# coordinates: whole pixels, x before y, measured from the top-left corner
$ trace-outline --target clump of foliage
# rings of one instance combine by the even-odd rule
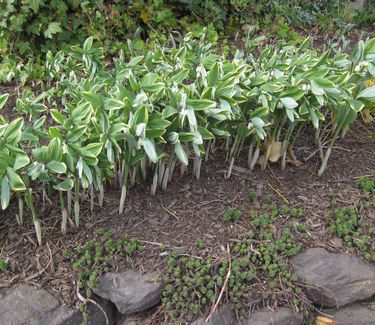
[[[234,208],[228,208],[228,209],[224,215],[223,216],[224,221],[230,221],[234,222],[238,221],[241,217],[241,211],[238,210]]]
[[[364,194],[368,200],[375,200],[375,172],[374,172],[372,177],[370,176],[363,176],[357,179],[357,183],[360,189]]]
[[[332,233],[343,239],[344,243],[348,246],[357,248],[363,255],[365,259],[371,262],[375,262],[375,230],[371,228],[364,227],[361,216],[358,214],[357,207],[353,206],[348,207],[344,207],[336,208],[330,216],[334,222],[331,226]]]
[[[258,193],[255,191],[253,191],[249,193],[248,196],[248,200],[251,202],[255,202],[258,198]]]
[[[132,257],[135,253],[143,251],[143,246],[138,239],[126,235],[122,238],[117,240],[113,240],[113,234],[111,230],[101,229],[98,233],[96,238],[91,240],[86,241],[83,245],[78,246],[72,254],[65,252],[63,254],[64,256],[72,261],[72,269],[76,272],[77,282],[80,289],[86,289],[86,297],[90,298],[92,295],[92,289],[95,287],[97,278],[104,272],[109,272],[116,264],[115,256],[120,256],[124,258]]]
[[[258,27],[271,26],[277,21],[275,30],[281,31],[281,36],[293,39],[300,37],[288,26],[303,26],[307,27],[322,25],[326,21],[331,21],[337,26],[333,18],[340,15],[340,8],[344,8],[347,1],[327,0],[321,1],[289,0],[268,1],[262,0],[255,3],[248,0],[223,0],[217,1],[209,0],[199,1],[195,0],[170,2],[165,0],[151,1],[138,0],[125,2],[116,0],[108,1],[91,0],[87,1],[68,0],[60,1],[49,1],[43,0],[21,1],[5,0],[0,3],[0,47],[9,53],[15,51],[23,55],[32,51],[38,53],[37,48],[47,53],[47,49],[54,50],[68,45],[81,43],[90,35],[103,44],[109,52],[113,48],[121,48],[121,43],[117,40],[126,38],[140,30],[146,35],[150,35],[155,31],[162,33],[167,30],[177,30],[188,27],[192,31],[199,26],[206,26],[211,23],[216,30],[235,30],[242,25],[250,23]],[[368,11],[366,17],[358,18],[357,21],[368,21],[372,17]]]
[[[7,270],[8,266],[6,261],[2,258],[0,258],[0,272],[5,272]]]
[[[103,56],[103,49],[95,47],[91,37],[81,45],[72,47],[70,53],[47,53],[46,73],[50,87],[38,95],[26,91],[17,101],[15,107],[21,116],[11,121],[0,117],[0,159],[1,207],[6,210],[13,195],[19,202],[18,222],[22,225],[25,205],[30,209],[37,235],[38,243],[42,244],[42,231],[33,191],[41,188],[44,196],[57,194],[60,202],[62,232],[66,234],[68,216],[74,216],[75,224],[79,228],[82,196],[84,191],[89,197],[91,212],[96,198],[103,207],[106,184],[110,183],[120,188],[119,214],[123,214],[128,190],[138,182],[152,178],[151,193],[155,194],[158,188],[165,190],[173,178],[177,168],[185,172],[190,160],[194,177],[199,178],[202,165],[216,147],[225,141],[228,169],[225,177],[230,177],[235,161],[245,147],[248,151],[248,164],[251,171],[263,150],[262,171],[267,167],[274,141],[282,143],[281,166],[285,169],[287,149],[295,142],[304,126],[311,124],[316,130],[315,139],[319,148],[326,137],[330,137],[328,148],[324,153],[318,175],[324,174],[333,145],[340,133],[345,133],[364,106],[363,101],[375,101],[375,87],[366,87],[359,81],[373,74],[375,39],[359,42],[352,55],[342,54],[331,56],[327,53],[321,54],[308,49],[310,40],[306,39],[300,47],[286,46],[282,43],[265,46],[257,57],[252,51],[259,46],[257,41],[249,39],[244,52],[238,51],[232,59],[213,53],[212,46],[203,38],[198,41],[187,35],[181,44],[171,47],[159,45],[146,53],[136,50],[131,41],[132,55],[129,61],[122,52],[109,67]],[[7,103],[8,93],[0,96],[0,109]],[[266,195],[262,201],[269,206],[272,202],[272,196]],[[46,122],[45,111],[50,113],[50,123]],[[325,120],[330,121],[326,128]]]
[[[243,234],[229,248],[229,255],[218,259],[206,254],[201,257],[190,257],[180,256],[176,253],[172,253],[168,259],[167,274],[162,279],[167,283],[163,292],[162,302],[172,320],[178,323],[184,323],[190,321],[214,304],[223,290],[223,300],[228,299],[229,306],[240,313],[250,297],[254,297],[252,290],[259,280],[267,284],[267,292],[260,293],[260,299],[272,299],[276,300],[281,296],[285,295],[294,304],[298,305],[300,302],[297,297],[303,292],[298,285],[298,278],[295,273],[291,272],[286,261],[288,257],[297,254],[303,245],[294,237],[292,224],[283,228],[278,238],[269,228],[269,223],[265,223],[254,226],[254,230]],[[287,295],[284,285],[291,289]]]

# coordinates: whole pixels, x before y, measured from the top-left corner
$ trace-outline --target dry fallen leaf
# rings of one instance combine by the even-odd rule
[[[371,123],[374,119],[369,109],[366,108],[361,111],[361,116],[364,123]]]
[[[329,318],[321,316],[317,316],[316,321],[316,325],[340,325],[339,323]]]
[[[270,155],[269,157],[269,161],[273,162],[277,162],[281,156],[282,150],[282,142],[278,141],[274,141],[271,145]]]

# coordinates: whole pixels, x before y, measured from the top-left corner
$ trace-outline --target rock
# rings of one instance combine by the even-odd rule
[[[119,311],[123,314],[129,314],[144,311],[160,302],[163,285],[150,275],[143,276],[133,271],[130,270],[123,273],[107,273],[99,280],[99,288],[94,289],[95,294],[114,303]]]
[[[219,310],[214,313],[211,318],[209,322],[205,322],[205,318],[200,318],[193,322],[191,325],[232,325],[237,324],[235,315],[233,311],[226,305]]]
[[[44,289],[37,289],[29,285],[24,284],[0,299],[0,306],[1,324],[24,325],[48,325],[52,324],[57,325],[77,325],[81,324],[82,316],[78,311],[60,305],[57,299],[56,299]]]
[[[322,248],[310,248],[292,258],[291,260],[296,272],[300,278],[312,284],[311,297],[315,304],[328,307],[340,307],[370,297],[375,294],[375,266],[371,266],[356,257],[345,254],[337,254],[331,253]]]
[[[355,10],[360,11],[364,11],[366,8],[366,1],[364,0],[355,0],[350,2],[350,7]]]
[[[359,304],[353,304],[342,308],[337,311],[328,313],[334,317],[332,318],[341,325],[375,325],[375,308],[370,308],[370,306],[363,305]]]
[[[115,325],[117,321],[117,310],[115,305],[111,302],[107,300],[100,297],[95,297],[95,302],[103,309],[106,314],[108,318],[108,325]],[[89,325],[106,325],[106,319],[103,313],[97,305],[90,303],[88,303],[87,307],[89,315]]]
[[[284,307],[275,311],[263,310],[253,312],[250,316],[244,323],[244,325],[303,325],[303,320],[300,314],[295,313],[289,308]]]

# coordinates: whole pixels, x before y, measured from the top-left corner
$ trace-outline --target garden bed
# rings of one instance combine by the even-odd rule
[[[224,256],[227,243],[249,230],[249,220],[248,212],[254,210],[261,211],[265,209],[263,199],[271,194],[274,203],[303,209],[304,215],[296,221],[306,227],[306,232],[298,237],[304,247],[324,247],[331,251],[345,251],[357,255],[357,250],[349,247],[330,231],[331,224],[325,215],[332,210],[332,199],[339,206],[348,206],[365,202],[357,184],[357,177],[371,174],[375,166],[375,125],[363,124],[358,119],[353,125],[346,139],[338,141],[333,151],[328,170],[322,178],[317,177],[319,162],[318,155],[311,156],[315,146],[304,135],[295,146],[295,154],[302,163],[300,167],[288,166],[285,172],[280,171],[280,165],[272,164],[262,174],[258,167],[251,173],[246,170],[246,153],[240,155],[230,179],[224,179],[226,167],[213,158],[202,165],[201,180],[196,181],[190,172],[172,182],[165,192],[158,191],[155,196],[149,196],[150,182],[137,186],[130,192],[126,203],[124,215],[118,216],[118,202],[120,195],[119,190],[108,188],[103,208],[95,207],[94,212],[90,213],[90,202],[82,202],[81,227],[77,230],[70,228],[64,237],[59,230],[60,211],[56,203],[58,197],[51,197],[51,202],[39,203],[39,214],[42,225],[44,244],[38,247],[31,217],[26,213],[24,227],[17,226],[15,220],[16,202],[12,202],[10,208],[1,213],[0,240],[2,244],[1,255],[8,262],[9,270],[0,277],[0,294],[4,294],[20,283],[32,283],[46,289],[62,302],[71,306],[77,304],[75,276],[70,259],[65,257],[66,252],[73,253],[78,245],[83,244],[102,228],[112,229],[115,239],[128,235],[138,237],[145,249],[131,258],[116,258],[115,271],[133,269],[143,273],[154,271],[161,275],[165,272],[168,255],[173,251],[193,256],[208,255],[218,258]],[[363,227],[375,227],[375,213],[373,207],[362,211]],[[236,222],[225,222],[223,217],[229,207],[242,211],[242,217]],[[276,218],[270,227],[276,232],[288,221],[284,218]],[[218,149],[213,155],[220,157],[224,154]],[[251,198],[253,191],[257,193],[257,199]],[[205,244],[198,249],[197,240]],[[307,128],[304,133],[312,132]]]

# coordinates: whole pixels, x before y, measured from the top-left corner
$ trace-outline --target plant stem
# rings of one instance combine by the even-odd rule
[[[257,144],[251,163],[250,168],[251,172],[253,170],[257,161],[259,157],[260,151],[259,144]]]
[[[119,209],[119,214],[122,215],[124,211],[124,206],[127,194],[127,182],[128,178],[129,168],[127,163],[125,163],[124,170],[121,194]]]
[[[75,193],[74,204],[74,208],[75,224],[77,228],[79,228],[80,216],[80,210],[79,195],[80,185],[79,180],[77,177],[75,180]]]
[[[61,191],[59,191],[60,205],[61,210],[62,214],[61,230],[64,235],[66,234],[67,230],[67,211],[65,207],[63,195],[63,192]]]
[[[19,225],[23,225],[24,208],[24,203],[22,198],[19,192],[17,192],[18,202],[19,208],[19,212],[18,221]]]
[[[249,146],[248,153],[248,160],[247,158],[248,165],[249,170],[251,167],[251,163],[253,154],[254,146],[253,142],[251,142]]]
[[[150,191],[151,195],[155,195],[157,187],[158,177],[157,167],[155,167],[155,169],[153,179],[153,183],[152,183]]]
[[[67,190],[67,208],[68,214],[71,214],[72,210],[72,194],[70,189],[68,192]]]
[[[33,202],[32,194],[32,190],[29,188],[26,189],[25,197],[27,204],[31,210],[32,216],[33,221],[36,232],[38,244],[41,245],[42,245],[42,235],[41,230],[40,223],[38,219],[37,215]]]

